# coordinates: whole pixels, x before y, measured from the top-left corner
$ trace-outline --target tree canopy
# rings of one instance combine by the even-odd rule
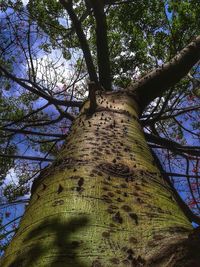
[[[1,211],[0,215],[1,245],[3,250],[9,241],[11,235],[16,231],[19,218],[16,208],[21,213],[30,196],[30,186],[39,173],[57,156],[68,133],[72,122],[77,116],[85,100],[95,98],[92,81],[98,90],[105,91],[127,90],[139,86],[146,89],[146,80],[149,81],[147,74],[155,77],[157,83],[147,83],[147,86],[154,88],[155,96],[150,92],[142,96],[140,121],[149,145],[160,160],[160,167],[167,180],[185,202],[180,202],[192,222],[199,224],[200,206],[200,104],[200,72],[198,59],[200,54],[200,41],[198,36],[200,32],[200,6],[198,0],[185,0],[181,1],[169,0],[143,0],[139,1],[129,0],[106,0],[102,1],[84,0],[31,0],[27,1],[15,0],[0,1],[0,103],[0,176],[1,192],[0,199]],[[168,67],[165,63],[170,62],[175,65],[180,58],[179,70],[175,67],[165,74]],[[165,71],[159,82],[155,71],[161,72]],[[191,46],[195,47],[195,53],[186,54]],[[181,55],[186,55],[182,61]]]

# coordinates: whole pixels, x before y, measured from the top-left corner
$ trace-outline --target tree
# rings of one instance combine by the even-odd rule
[[[195,1],[184,1],[180,4],[175,1],[168,1],[163,3],[142,1],[101,1],[43,1],[31,0],[28,6],[28,19],[27,45],[24,54],[29,56],[28,61],[30,66],[27,77],[23,78],[7,66],[8,56],[3,58],[0,69],[4,81],[10,80],[35,95],[37,102],[39,98],[46,101],[44,106],[34,109],[13,119],[14,124],[20,122],[21,127],[3,126],[2,131],[47,137],[50,143],[55,142],[51,137],[64,138],[59,132],[47,132],[45,126],[53,123],[49,114],[41,113],[48,105],[54,105],[57,115],[55,123],[64,121],[68,127],[64,145],[57,153],[55,161],[41,171],[39,176],[34,180],[31,190],[31,198],[19,227],[2,260],[2,267],[27,266],[195,266],[200,266],[199,251],[200,245],[198,228],[194,230],[190,222],[200,223],[198,215],[198,175],[199,146],[184,145],[183,129],[187,129],[186,123],[180,123],[176,116],[196,110],[194,118],[198,116],[197,98],[194,106],[189,107],[181,99],[192,95],[191,88],[196,92],[199,83],[198,78],[200,51],[200,36],[193,38],[198,32],[193,26],[197,19],[198,8]],[[75,50],[81,48],[85,61],[80,60],[80,55],[74,65],[77,69],[73,84],[88,73],[88,98],[82,102],[73,94],[74,88],[67,91],[65,83],[58,95],[53,87],[46,87],[47,81],[37,77],[33,61],[34,54],[30,49],[31,25],[36,22],[33,32],[42,32],[49,42],[40,43],[41,48],[46,50],[59,47],[63,49],[69,48],[63,54],[66,58],[71,56]],[[147,143],[153,147],[169,149],[174,154],[169,154],[167,160],[181,156],[187,163],[185,175],[187,180],[191,198],[195,203],[197,210],[191,210],[180,197],[170,176],[176,177],[176,173],[165,172],[156,154]],[[24,9],[19,0],[15,4],[8,2],[20,15]],[[130,51],[135,47],[135,56],[131,58],[123,53],[124,48]],[[69,24],[58,22],[67,13],[70,19]],[[153,7],[163,15],[158,19],[152,15]],[[32,100],[26,98],[22,106],[27,108]],[[121,36],[119,40],[111,22],[115,24]],[[137,72],[138,64],[141,64],[139,78],[131,67]],[[191,176],[191,166],[196,165],[195,175]],[[173,131],[168,130],[167,134],[163,135],[166,126],[171,127]],[[132,41],[130,35],[131,31],[138,38]],[[39,131],[32,129],[41,125],[45,127]],[[134,8],[136,17],[129,18]],[[163,46],[168,37],[169,48]],[[13,153],[6,157],[21,157]],[[165,59],[169,62],[156,67]],[[123,72],[116,76],[120,66]],[[135,80],[130,82],[131,75],[135,75]],[[73,121],[68,133],[69,120]],[[90,30],[90,36],[86,36],[86,30]],[[142,21],[140,11],[145,13]],[[37,145],[41,143],[41,139],[37,139]],[[21,91],[20,97],[27,94]],[[192,12],[186,15],[192,6]],[[188,31],[187,27],[191,27],[193,31]],[[38,115],[33,121],[33,114]],[[83,85],[79,94],[83,93]],[[142,39],[147,36],[147,42]],[[152,67],[156,69],[147,72]],[[190,40],[189,44],[183,47]]]

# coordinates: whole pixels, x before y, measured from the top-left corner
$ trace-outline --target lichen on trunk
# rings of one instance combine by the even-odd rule
[[[33,185],[30,203],[25,212],[18,231],[7,250],[2,263],[2,267],[45,267],[49,266],[56,267],[62,266],[71,267],[154,266],[194,266],[182,264],[187,252],[188,236],[192,230],[191,224],[180,209],[155,163],[144,137],[138,118],[139,111],[136,102],[130,97],[120,92],[97,94],[97,108],[94,114],[89,113],[89,100],[85,103],[79,115],[73,124],[65,144],[53,165],[42,172],[40,176]]]

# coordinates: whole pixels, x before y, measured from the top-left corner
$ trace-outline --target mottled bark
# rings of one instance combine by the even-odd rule
[[[141,127],[137,118],[139,111],[134,100],[122,93],[105,93],[97,96],[97,110],[91,115],[88,111],[90,104],[86,102],[80,114],[73,124],[65,145],[54,164],[43,172],[34,184],[32,190],[32,197],[21,222],[19,229],[7,250],[1,266],[6,267],[48,267],[108,267],[117,266],[121,267],[134,266],[199,266],[198,252],[199,248],[199,243],[196,233],[192,234],[192,226],[179,207],[168,186],[164,181],[155,163],[145,140]]]

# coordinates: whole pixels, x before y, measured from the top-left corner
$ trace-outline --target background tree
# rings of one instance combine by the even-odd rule
[[[133,1],[43,1],[31,0],[25,8],[21,1],[5,1],[1,5],[2,24],[1,29],[1,128],[2,188],[3,224],[1,228],[3,241],[17,229],[11,229],[11,225],[19,220],[19,216],[12,219],[8,205],[27,202],[27,198],[18,198],[27,194],[33,180],[31,201],[19,229],[4,258],[3,266],[112,266],[198,266],[199,259],[194,248],[199,249],[198,237],[191,229],[190,222],[199,223],[199,102],[198,87],[200,44],[199,37],[194,39],[199,33],[199,8],[198,1]],[[13,172],[15,177],[14,183],[7,183],[6,173],[9,178]],[[57,161],[47,167],[46,163],[51,162],[55,156]],[[155,152],[150,153],[146,141]],[[146,138],[145,142],[141,129],[141,125]],[[157,153],[164,167],[158,162]],[[65,138],[65,145],[60,149]],[[9,217],[11,222],[5,222]]]

